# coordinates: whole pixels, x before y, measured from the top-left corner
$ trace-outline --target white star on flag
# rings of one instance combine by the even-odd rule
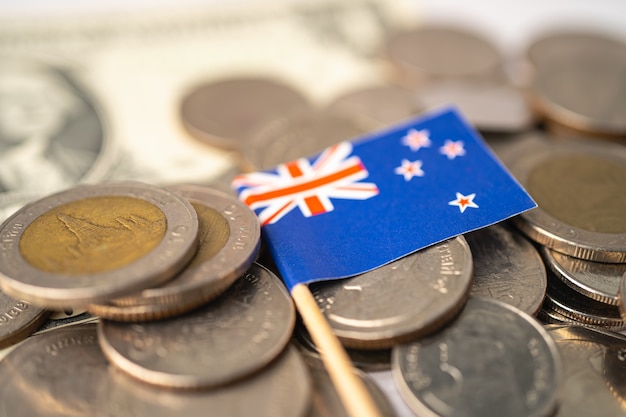
[[[479,207],[473,200],[475,197],[475,193],[470,194],[466,196],[456,191],[456,199],[449,202],[448,204],[454,206],[458,206],[462,214],[467,207],[477,208]]]
[[[423,147],[430,147],[431,141],[429,138],[430,132],[425,129],[419,130],[414,129],[410,129],[405,136],[402,137],[402,144],[410,147],[411,151],[416,151]]]
[[[399,175],[403,175],[405,180],[409,181],[415,176],[419,176],[421,177],[425,175],[424,171],[421,169],[422,161],[418,160],[411,162],[406,159],[402,159],[401,166],[395,168],[394,172]]]
[[[456,141],[446,140],[444,145],[439,148],[441,154],[445,155],[451,160],[458,156],[462,156],[466,154],[463,141]]]

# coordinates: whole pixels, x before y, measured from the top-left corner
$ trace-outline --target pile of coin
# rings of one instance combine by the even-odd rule
[[[164,187],[133,183],[79,186],[28,204],[1,225],[0,268],[1,304],[7,307],[0,319],[0,347],[14,347],[0,363],[2,415],[205,415],[207,409],[219,415],[339,416],[345,413],[319,362],[319,352],[298,320],[269,255],[261,246],[257,218],[231,195],[213,189],[230,190],[230,181],[238,172],[268,168],[449,102],[457,105],[540,206],[510,221],[450,239],[365,274],[338,281],[313,284],[310,289],[339,339],[346,347],[359,373],[385,416],[400,414],[368,376],[391,373],[409,415],[498,415],[547,417],[553,415],[626,415],[623,369],[626,362],[626,337],[614,331],[626,329],[626,164],[624,102],[619,93],[626,59],[625,44],[603,35],[575,32],[551,33],[528,45],[529,81],[511,80],[509,64],[487,37],[456,27],[424,26],[390,35],[379,56],[388,82],[349,91],[321,105],[310,103],[303,94],[281,80],[266,77],[226,79],[191,86],[181,97],[180,118],[190,135],[209,145],[236,151],[239,163],[208,188],[188,185]],[[52,310],[89,311],[76,316],[94,323],[65,327],[49,319]]]

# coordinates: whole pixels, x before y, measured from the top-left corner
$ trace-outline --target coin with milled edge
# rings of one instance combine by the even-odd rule
[[[557,345],[563,364],[563,380],[559,397],[559,407],[554,417],[615,417],[626,416],[626,392],[623,385],[624,377],[624,362],[626,342],[626,337],[615,332],[576,325],[549,325],[546,329]]]
[[[202,186],[179,185],[167,187],[189,201],[197,212],[199,225],[198,242],[198,250],[190,262],[176,277],[159,287],[146,289],[136,295],[112,300],[107,304],[93,305],[89,306],[89,311],[104,318],[125,321],[141,321],[162,318],[183,313],[211,300],[220,294],[251,266],[258,254],[260,243],[260,227],[256,215],[245,205],[234,197]]]
[[[125,417],[145,416],[158,417],[204,417],[208,416],[241,417],[308,417],[312,388],[307,368],[302,358],[295,348],[289,347],[273,361],[258,372],[242,380],[228,385],[207,390],[171,390],[143,383],[130,377],[113,367],[109,371],[110,386],[107,393],[106,416]]]
[[[474,269],[473,281],[470,293],[474,295],[497,299],[514,306],[531,315],[535,315],[540,308],[545,295],[547,284],[547,277],[545,267],[539,254],[533,245],[519,233],[503,225],[498,224],[465,234],[472,254]]]
[[[38,329],[48,318],[51,314],[51,311],[39,308],[29,303],[22,300],[17,300],[0,291],[0,349],[14,344],[24,339]]]
[[[557,142],[534,150],[530,148],[509,163],[508,167],[537,203],[538,207],[514,218],[518,227],[532,239],[559,252],[578,258],[594,261],[622,263],[626,262],[626,183],[626,147],[606,142],[569,141],[567,143]]]
[[[550,249],[546,247],[541,247],[540,251],[547,265],[556,276],[573,289],[586,296],[597,301],[612,305],[619,305],[619,287],[623,274],[626,273],[626,264],[622,263],[608,263],[588,261],[572,257]]]
[[[305,354],[304,359],[312,379],[313,385],[313,392],[310,411],[307,417],[349,417],[323,363],[319,358]],[[395,417],[396,414],[390,402],[371,377],[359,369],[353,369],[354,373],[364,384],[377,409],[382,417]]]
[[[108,364],[98,345],[96,327],[92,324],[71,326],[27,338],[5,357],[0,362],[0,417],[35,416],[46,416],[53,417],[110,415],[106,412],[107,370]]]
[[[471,285],[472,277],[472,258],[468,243],[460,236],[416,252],[372,271],[346,279],[310,284],[311,291],[334,332],[346,347],[361,349],[379,349],[388,348],[398,343],[433,332],[449,321],[463,306]]]
[[[235,78],[218,80],[194,87],[183,97],[181,105],[181,118],[184,126],[195,137],[206,142],[211,145],[232,149],[240,149],[245,146],[244,142],[252,130],[276,115],[300,109],[306,109],[310,106],[305,97],[297,91],[280,81],[267,78]]]
[[[63,309],[67,307],[81,307],[91,303],[106,300],[160,284],[172,278],[191,258],[197,247],[198,220],[195,211],[189,202],[169,191],[146,184],[125,182],[99,185],[83,185],[51,195],[24,207],[4,223],[0,229],[2,244],[0,248],[0,284],[8,295],[51,309]]]
[[[310,156],[342,141],[349,140],[366,132],[373,127],[363,123],[353,116],[327,111],[318,111],[310,110],[278,116],[257,130],[249,139],[247,147],[242,150],[244,160],[254,169],[260,170],[272,168],[281,163],[292,161],[298,158]]]
[[[626,323],[620,314],[619,307],[603,303],[584,296],[567,285],[559,278],[552,276],[548,280],[548,288],[544,303],[547,308],[552,309],[578,323],[587,325],[598,326],[613,330],[621,330],[626,328]]]
[[[619,290],[619,298],[620,302],[618,305],[622,317],[626,322],[626,274],[625,272],[621,280]]]
[[[457,27],[433,26],[420,26],[411,30],[401,31],[389,36],[386,45],[386,54],[392,66],[392,70],[402,84],[409,86],[415,86],[433,79],[443,78],[502,79],[504,75],[500,53],[494,45],[477,33]]]
[[[276,276],[261,266],[255,264],[246,272],[219,297],[206,305],[186,314],[165,320],[142,323],[126,323],[101,320],[99,330],[99,340],[104,353],[115,366],[132,376],[148,383],[173,388],[190,388],[211,387],[228,383],[253,373],[269,363],[283,350],[292,335],[295,319],[295,310],[287,291]]]
[[[545,330],[535,319],[512,306],[496,300],[471,296],[461,314],[445,328],[425,338],[394,347],[392,353],[392,373],[401,395],[417,415],[424,416],[475,416],[498,415],[510,417],[549,417],[556,409],[561,378],[561,364],[556,345]]]

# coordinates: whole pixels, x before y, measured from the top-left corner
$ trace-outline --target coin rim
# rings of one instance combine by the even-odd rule
[[[512,218],[514,224],[532,240],[564,254],[585,260],[614,263],[626,263],[626,233],[604,233],[594,232],[567,224],[543,210],[540,205],[535,208]],[[509,167],[513,174],[522,185],[526,186],[530,175],[538,165],[556,156],[569,155],[587,156],[591,155],[614,160],[619,164],[626,165],[626,149],[619,145],[603,142],[591,142],[579,140],[561,144],[552,143],[541,149],[536,149],[521,156],[516,160],[512,161]]]
[[[563,379],[563,367],[557,345],[549,334],[545,329],[535,318],[515,307],[498,300],[478,297],[472,295],[468,299],[468,304],[476,301],[495,304],[505,308],[519,317],[538,332],[548,349],[549,355],[553,360],[554,375],[551,386],[555,387],[551,400],[544,407],[533,414],[530,414],[525,417],[543,417],[551,415],[558,405],[558,387]],[[406,382],[402,374],[399,363],[402,347],[411,343],[395,346],[392,350],[392,377],[401,396],[410,409],[420,416],[431,417],[441,417],[433,410],[423,403],[415,396]],[[420,343],[419,339],[412,343]]]
[[[106,318],[119,321],[137,321],[156,320],[183,313],[212,300],[223,292],[242,274],[251,267],[259,253],[261,231],[257,216],[245,205],[237,199],[217,190],[201,186],[184,184],[166,187],[189,201],[215,210],[227,223],[229,235],[225,245],[211,258],[191,269],[185,268],[165,286],[145,289],[138,294],[114,300],[106,304],[91,305],[87,308],[91,313]],[[191,275],[195,278],[183,285],[173,285],[181,275]]]
[[[9,243],[4,239],[0,249],[0,287],[8,294],[15,298],[23,299],[36,305],[51,308],[82,307],[91,303],[136,291],[151,285],[157,285],[168,280],[188,262],[197,247],[198,220],[196,212],[188,201],[167,190],[147,184],[135,182],[121,182],[92,185],[81,185],[55,193],[27,205],[10,217],[0,228],[0,235],[12,239]],[[19,241],[24,232],[33,221],[48,211],[58,206],[83,199],[103,196],[125,196],[147,201],[162,211],[167,221],[165,234],[160,243],[147,254],[125,266],[108,271],[72,276],[69,281],[67,275],[42,271],[29,264],[20,253]]]

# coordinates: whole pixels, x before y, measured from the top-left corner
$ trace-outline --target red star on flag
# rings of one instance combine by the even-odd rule
[[[466,154],[463,141],[456,141],[446,140],[444,145],[439,149],[441,154],[445,155],[451,160],[458,156],[462,156]]]
[[[430,147],[431,141],[429,137],[430,133],[427,129],[418,130],[414,129],[410,129],[402,139],[402,144],[410,147],[411,151],[416,151],[423,147]]]
[[[415,176],[421,177],[425,175],[424,171],[421,168],[423,162],[419,160],[411,162],[406,159],[402,159],[401,166],[397,167],[394,171],[396,174],[403,175],[405,180],[409,181]]]
[[[467,207],[477,208],[479,207],[473,200],[475,197],[475,193],[470,194],[466,196],[456,191],[456,199],[449,202],[448,204],[454,206],[458,206],[462,214]]]

